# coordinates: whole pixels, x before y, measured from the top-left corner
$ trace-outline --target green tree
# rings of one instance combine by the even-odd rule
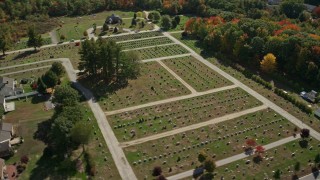
[[[131,22],[131,26],[136,26],[137,24],[137,22],[135,18],[133,18]]]
[[[54,102],[62,105],[63,106],[74,106],[79,103],[78,102],[80,98],[78,92],[69,85],[65,85],[61,86],[58,86],[55,90],[53,101]]]
[[[60,78],[65,74],[65,70],[62,64],[63,63],[58,62],[54,62],[51,67],[50,70],[53,72]]]
[[[48,88],[52,88],[56,86],[58,84],[59,80],[59,77],[52,71],[50,70],[46,72],[42,77],[42,79],[45,84]]]
[[[281,175],[281,173],[279,169],[277,169],[274,173],[273,177],[276,179],[280,179]]]
[[[204,168],[207,172],[211,173],[215,170],[216,166],[214,161],[212,160],[214,159],[208,158],[204,161]]]
[[[62,34],[60,37],[60,41],[62,42],[66,39],[65,35]]]
[[[108,24],[104,23],[102,29],[104,31],[108,31],[109,29],[109,28]]]
[[[163,17],[162,15],[161,21],[161,25],[163,28],[163,29],[167,30],[171,28],[172,26],[172,21],[169,15],[164,15]]]
[[[301,162],[296,162],[294,166],[294,168],[295,172],[301,171],[300,170],[301,166],[300,163]]]
[[[39,77],[37,83],[37,91],[40,93],[45,93],[47,88],[47,87],[43,81],[41,77]]]
[[[302,13],[306,8],[303,3],[305,2],[302,0],[284,0],[280,5],[280,11],[285,14],[288,18],[298,18],[301,12]]]
[[[149,19],[156,23],[160,21],[161,17],[160,13],[157,11],[153,11],[149,13],[148,18]]]
[[[320,154],[318,153],[315,157],[314,161],[317,165],[318,164],[320,163]]]
[[[6,24],[8,23],[3,23],[2,25],[1,23],[0,30],[0,49],[3,53],[3,55],[5,55],[5,51],[9,50],[12,45],[13,42],[12,37],[12,33],[11,35],[12,30],[9,25]]]
[[[89,126],[85,123],[83,122],[79,122],[75,124],[71,131],[71,138],[74,143],[82,145],[83,151],[84,153],[85,151],[85,145],[89,143],[91,132],[92,134],[92,129],[87,127]]]
[[[198,155],[198,161],[202,163],[206,160],[207,156],[207,155],[204,151],[200,151],[200,153]]]
[[[179,15],[178,15],[174,17],[174,20],[178,26],[180,23],[181,19]]]
[[[43,44],[43,40],[41,36],[41,35],[36,33],[34,27],[29,27],[28,32],[28,38],[29,38],[27,42],[28,47],[33,47],[35,48],[35,52],[37,47],[41,47]]]

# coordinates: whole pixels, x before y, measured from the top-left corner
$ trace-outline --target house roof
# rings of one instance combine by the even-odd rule
[[[11,133],[6,131],[2,131],[1,129],[0,133],[0,148],[1,150],[1,145],[2,143],[1,142],[8,141],[11,139]]]
[[[0,153],[2,152],[6,152],[11,149],[9,148],[11,147],[10,144],[10,139],[6,140],[8,141],[4,141],[0,142]]]
[[[0,95],[0,102],[2,105],[5,101],[5,97],[2,95]]]
[[[0,77],[0,95],[6,96],[10,96],[14,95],[14,88],[13,83],[14,85],[14,79],[5,77]]]
[[[0,130],[3,131],[10,132],[11,134],[13,126],[11,123],[6,123],[2,122],[0,125]]]
[[[320,118],[320,108],[319,108],[313,113]]]

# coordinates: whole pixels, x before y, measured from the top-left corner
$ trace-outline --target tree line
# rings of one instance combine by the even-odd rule
[[[96,80],[103,80],[107,83],[116,82],[124,82],[130,79],[136,78],[139,75],[140,71],[139,55],[133,52],[122,52],[122,47],[115,42],[105,39],[99,38],[96,42],[94,39],[88,40],[88,39],[82,42],[80,51],[79,52],[81,56],[79,66],[79,70],[83,71],[88,74],[88,76],[92,77]]]
[[[244,63],[259,69],[261,61],[266,54],[271,53],[276,57],[276,66],[275,71],[283,75],[286,74],[296,78],[297,77],[314,85],[319,84],[320,80],[320,37],[319,32],[314,31],[310,28],[300,27],[300,24],[292,20],[286,19],[279,21],[245,18],[235,19],[228,21],[220,17],[213,17],[209,18],[191,18],[186,24],[186,28],[183,35],[189,35],[200,40],[208,50],[224,54],[228,56],[235,61]],[[312,22],[307,22],[311,24]]]

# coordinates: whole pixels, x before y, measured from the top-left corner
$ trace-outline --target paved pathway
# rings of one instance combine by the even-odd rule
[[[227,73],[222,70],[205,59],[190,48],[178,40],[176,39],[167,32],[163,32],[163,34],[178,44],[179,44],[185,48],[190,52],[191,52],[194,57],[209,67],[214,70],[227,79],[232,82],[236,85],[240,87],[253,96],[278,113],[300,128],[306,128],[310,130],[310,135],[320,141],[320,133],[314,130],[309,126],[305,124],[300,120],[293,116],[291,114],[284,110],[280,107],[266,98],[255,91]]]
[[[217,161],[216,164],[217,167],[225,165],[229,163],[235,162],[235,161],[243,159],[250,156],[244,153],[242,153],[237,155]],[[275,142],[262,146],[267,150],[277,147],[295,140],[299,139],[298,135],[295,139],[293,136],[292,136],[285,138]],[[176,180],[185,178],[190,177],[192,177],[194,170],[193,168],[192,170],[186,171],[185,172],[174,175],[167,178],[169,180]]]
[[[304,176],[298,179],[301,180],[320,180],[320,171],[317,171],[319,172],[309,174],[309,175]]]
[[[152,102],[135,106],[125,108],[117,110],[109,111],[105,112],[106,115],[111,115],[125,112],[130,111],[136,110],[137,109],[144,108],[157,105],[168,103],[181,100],[187,99],[195,97],[204,95],[213,93],[230,89],[236,88],[238,86],[234,85],[229,85],[231,86],[227,86],[210,90],[202,92],[199,92],[192,94],[176,97],[171,98],[163,100],[157,101]]]
[[[197,91],[191,86],[186,82],[179,76],[167,66],[161,61],[157,61],[159,64],[171,74],[179,81],[187,88],[189,89],[187,90],[190,90],[192,94],[197,93]]]
[[[158,139],[165,137],[170,136],[188,131],[201,128],[202,127],[219,123],[233,119],[247,114],[256,112],[267,108],[267,106],[263,105],[261,106],[260,106],[249,109],[234,113],[230,114],[220,117],[216,118],[203,122],[195,124],[190,125],[185,127],[180,127],[174,130],[162,133],[149,136],[138,139],[132,141],[121,143],[120,144],[121,147],[126,147],[135,145]]]
[[[135,180],[137,179],[131,167],[128,162],[122,149],[122,148],[119,147],[119,143],[114,134],[107,120],[105,115],[100,106],[95,100],[95,99],[92,93],[87,89],[77,82],[77,76],[69,59],[67,58],[60,58],[56,59],[51,59],[46,61],[61,61],[65,68],[68,76],[73,85],[80,91],[81,91],[88,101],[88,103],[98,123],[100,129],[115,163],[122,179],[125,180]]]
[[[170,56],[163,57],[157,58],[155,58],[142,60],[140,61],[145,63],[146,62],[159,61],[167,59],[170,59],[182,57],[190,56],[193,54],[189,53],[185,53],[187,54],[182,54]]]
[[[52,66],[50,65],[46,66],[44,66],[35,68],[27,69],[18,71],[6,73],[0,74],[0,76],[6,76],[14,74],[22,73],[30,71],[42,69],[46,68],[50,68]]]
[[[136,48],[130,49],[121,50],[125,52],[127,51],[131,51],[145,49],[157,47],[165,46],[177,44],[175,43],[166,43],[168,44],[164,44],[149,46]]]
[[[51,32],[49,33],[51,38],[51,44],[56,44],[60,41],[59,40],[57,36],[57,32],[55,30],[51,30],[53,31],[49,31]]]

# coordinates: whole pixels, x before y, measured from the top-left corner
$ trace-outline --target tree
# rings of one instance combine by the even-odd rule
[[[55,91],[53,101],[55,103],[61,104],[63,106],[75,106],[78,102],[80,98],[78,92],[74,89],[68,85],[64,85],[56,88]]]
[[[181,20],[179,15],[178,15],[174,17],[174,21],[175,21],[177,25],[179,25]]]
[[[60,37],[60,40],[63,41],[66,39],[65,35],[62,34]]]
[[[256,142],[254,139],[250,139],[246,140],[246,142],[247,146],[252,147],[256,146],[257,143]]]
[[[3,55],[5,55],[5,51],[9,50],[12,45],[13,42],[12,37],[12,33],[11,35],[12,30],[10,26],[6,23],[2,23],[0,27],[0,49],[3,53]]]
[[[90,138],[91,132],[92,134],[92,129],[87,127],[87,124],[83,122],[79,122],[75,124],[71,131],[71,137],[72,141],[78,144],[82,145],[83,151],[84,153],[85,151],[85,144],[88,144]]]
[[[155,166],[157,167],[154,167],[153,171],[152,176],[158,176],[162,174],[162,170],[160,166]]]
[[[276,179],[280,179],[281,173],[279,169],[277,169],[274,173],[273,177]]]
[[[211,173],[215,170],[216,166],[214,161],[212,160],[214,159],[209,158],[205,160],[204,163],[204,168],[207,172]]]
[[[265,148],[262,146],[257,146],[255,152],[259,155],[265,152]]]
[[[207,155],[204,151],[200,151],[199,155],[198,156],[198,161],[202,163],[206,160],[207,156]]]
[[[115,26],[113,33],[117,33],[118,32],[118,28],[116,27]]]
[[[29,27],[28,32],[28,38],[29,38],[27,42],[28,47],[33,47],[35,48],[35,52],[37,47],[41,47],[43,44],[43,40],[41,36],[41,35],[36,33],[34,27]]]
[[[51,67],[50,70],[53,72],[60,78],[65,74],[65,70],[62,64],[63,63],[58,62],[54,62]]]
[[[41,77],[39,77],[37,83],[37,91],[40,93],[45,93],[47,88],[47,87],[43,81]]]
[[[56,86],[58,84],[59,78],[53,71],[50,70],[46,72],[42,77],[42,79],[44,83],[48,88],[52,88]]]
[[[137,22],[135,18],[133,18],[131,22],[131,26],[136,26],[137,24]]]
[[[87,38],[88,37],[88,33],[89,32],[85,31],[83,32],[83,36]]]
[[[133,19],[136,19],[137,17],[137,13],[134,13],[134,15]]]
[[[300,171],[300,166],[301,168],[300,162],[296,162],[294,166],[294,169],[295,173],[299,171]]]
[[[303,138],[304,139],[309,137],[310,135],[310,130],[308,129],[303,128],[305,129],[301,129],[300,135],[302,139]]]
[[[169,15],[166,15],[162,16],[161,22],[161,26],[166,30],[170,29],[172,26],[172,24],[171,19]]]
[[[303,12],[306,8],[303,3],[305,2],[302,0],[284,0],[280,5],[280,11],[285,14],[288,18],[298,18],[298,17],[302,11]]]
[[[104,31],[108,31],[109,29],[109,28],[108,24],[104,23],[102,29]]]
[[[271,53],[269,53],[265,56],[264,56],[263,60],[260,62],[260,66],[261,70],[265,72],[270,73],[274,72],[276,69],[277,64],[276,59],[276,57]]]
[[[151,11],[153,12],[149,13],[148,18],[149,19],[156,23],[160,21],[159,20],[161,19],[161,16],[159,12],[157,11]]]
[[[320,163],[320,154],[318,153],[315,157],[314,161],[317,165],[318,164]]]

